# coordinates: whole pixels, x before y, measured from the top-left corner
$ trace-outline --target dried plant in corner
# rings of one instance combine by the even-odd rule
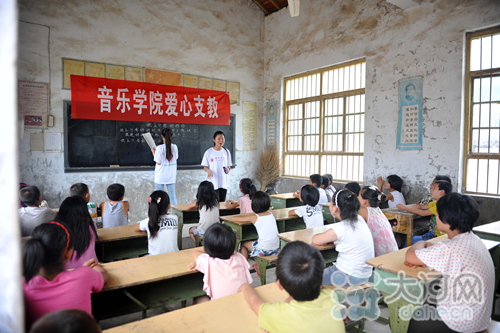
[[[267,187],[278,181],[280,177],[280,164],[279,155],[277,150],[263,150],[260,156],[260,162],[256,174],[257,180],[261,183],[260,190],[265,191]]]

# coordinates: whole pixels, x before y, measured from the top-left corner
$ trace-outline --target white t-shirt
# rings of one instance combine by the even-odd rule
[[[438,292],[437,310],[445,324],[453,330],[461,332],[476,332],[485,330],[489,326],[492,310],[495,278],[494,265],[490,254],[480,238],[471,232],[466,232],[426,248],[414,251],[416,255],[427,267],[443,274],[443,279],[440,283],[441,288]],[[457,317],[456,313],[465,313],[471,311],[471,319],[467,321],[467,316],[461,315]],[[473,290],[469,289],[473,285]]]
[[[271,212],[269,215],[261,216],[257,214],[257,220],[254,225],[257,231],[258,235],[258,246],[260,249],[267,250],[271,251],[279,248],[279,242],[277,224],[276,220],[273,214]]]
[[[200,220],[199,221],[200,224],[197,226],[197,230],[200,234],[204,234],[209,227],[213,224],[219,222],[219,207],[217,206],[209,210],[205,207],[199,209]]]
[[[374,258],[374,245],[371,232],[363,218],[358,215],[358,218],[355,224],[355,229],[352,228],[350,222],[344,221],[337,223],[330,224],[331,228],[334,230],[338,237],[338,240],[334,242],[335,248],[339,253],[335,266],[346,274],[361,277],[368,277],[371,275],[372,267],[366,264],[367,260]]]
[[[321,188],[317,188],[320,196],[318,204],[327,204],[329,203],[327,195],[324,189]]]
[[[306,228],[311,228],[325,225],[324,224],[323,214],[322,212],[322,208],[319,204],[313,207],[309,205],[300,206],[295,209],[295,212],[298,216],[303,218],[305,225],[306,223]]]
[[[397,203],[398,204],[401,204],[406,205],[404,197],[402,193],[398,191],[391,191],[390,193],[393,195],[394,199],[395,200],[389,200],[388,203],[389,208],[396,208]]]
[[[166,148],[165,144],[160,144],[162,145],[157,146],[155,151],[154,160],[157,163],[161,163],[155,165],[154,182],[158,184],[172,184],[176,182],[177,166],[178,152],[178,148],[176,144],[171,144],[171,149],[173,156],[169,162],[166,157]]]
[[[228,167],[232,166],[231,154],[228,149],[222,148],[219,152],[213,148],[210,148],[205,151],[202,161],[200,165],[208,167],[212,171],[213,175],[211,178],[207,178],[207,180],[213,183],[215,189],[222,188],[227,189],[227,174],[224,172],[223,167]]]
[[[147,218],[139,222],[140,226],[140,230],[147,231],[148,237],[148,253],[151,255],[155,255],[177,251],[179,251],[178,246],[177,240],[178,236],[178,217],[175,215],[161,215],[159,219],[159,223],[160,227],[155,237],[151,238],[150,232],[148,227],[148,223],[149,219]]]
[[[39,225],[46,222],[50,221],[54,219],[57,213],[53,211],[49,208],[43,207],[23,207],[18,210],[20,218],[22,235],[23,237],[27,236],[31,236],[32,231]]]

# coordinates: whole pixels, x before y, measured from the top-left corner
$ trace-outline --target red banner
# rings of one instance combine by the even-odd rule
[[[228,92],[175,86],[93,77],[71,75],[71,117],[75,119],[90,119],[174,123],[229,125],[230,121],[230,97]]]

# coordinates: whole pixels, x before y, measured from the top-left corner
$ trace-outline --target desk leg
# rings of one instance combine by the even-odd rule
[[[402,307],[410,305],[412,303],[399,299],[394,302],[388,304],[389,316],[391,331],[393,333],[404,333],[408,332],[410,321],[401,319],[399,315],[399,312]],[[388,297],[390,294],[382,293],[383,297]]]
[[[182,250],[182,237],[183,225],[183,221],[180,219],[179,218],[178,225],[178,246],[179,250]]]
[[[224,223],[230,226],[234,231],[236,235],[236,244],[235,251],[238,252],[239,248],[239,246],[243,238],[243,226],[224,221]]]

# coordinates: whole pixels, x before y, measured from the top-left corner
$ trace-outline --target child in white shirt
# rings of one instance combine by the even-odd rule
[[[319,199],[319,193],[317,189],[312,185],[304,185],[301,190],[299,199],[307,205],[298,207],[294,210],[289,210],[289,216],[297,216],[302,217],[305,224],[306,224],[306,228],[311,228],[324,225],[324,221],[323,217],[322,208],[318,203]]]

